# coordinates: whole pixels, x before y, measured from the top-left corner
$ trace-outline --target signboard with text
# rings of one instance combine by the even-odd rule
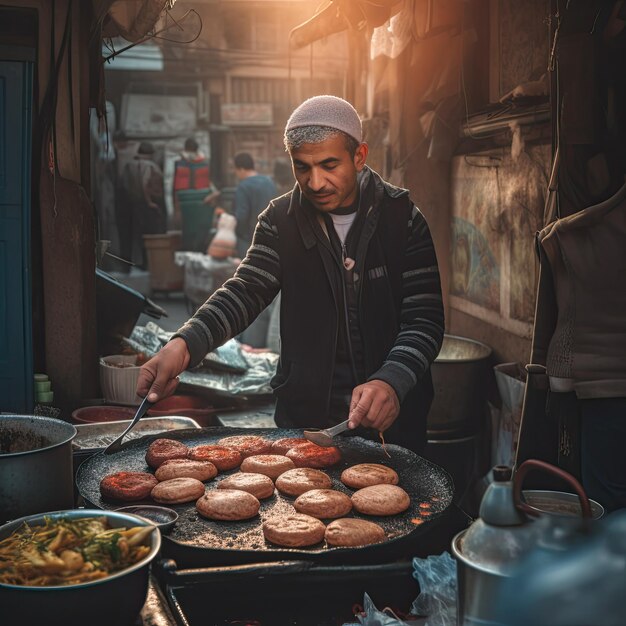
[[[221,105],[221,117],[222,124],[229,126],[271,126],[273,123],[273,105],[270,103],[227,103]]]

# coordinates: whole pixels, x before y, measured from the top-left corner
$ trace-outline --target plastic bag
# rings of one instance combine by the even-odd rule
[[[270,382],[276,371],[279,355],[271,352],[243,354],[238,340],[232,339],[206,356],[201,365],[180,375],[181,383],[204,390],[208,390],[217,395],[227,397],[255,396],[261,398],[272,394]],[[154,356],[169,339],[173,333],[165,331],[150,321],[145,327],[138,326],[134,328],[130,338],[123,338],[124,343],[136,351],[145,353],[149,357]]]
[[[362,626],[405,626],[406,622],[400,620],[395,616],[382,611],[378,611],[376,607],[366,592],[364,598],[363,609],[364,615],[358,615],[356,616]]]
[[[456,602],[457,576],[456,562],[447,551],[441,554],[430,556],[424,559],[418,558],[413,558],[413,576],[419,583],[421,592],[411,606],[411,613],[428,617],[425,626],[456,626],[456,615],[457,611]]]
[[[249,364],[242,352],[238,341],[232,339],[205,356],[199,367],[204,367],[215,370],[239,374],[245,373],[249,368]],[[173,333],[165,331],[153,322],[148,322],[145,327],[137,326],[133,329],[130,339],[142,346],[150,357],[157,353],[170,339]]]
[[[236,241],[235,228],[237,220],[234,216],[227,213],[222,213],[219,218],[217,226],[217,231],[210,243],[206,253],[214,259],[222,260],[236,256]]]
[[[518,439],[525,385],[525,372],[520,363],[503,363],[494,367],[494,371],[499,394],[503,405],[500,410],[490,406],[492,417],[492,465],[502,465],[513,466]]]

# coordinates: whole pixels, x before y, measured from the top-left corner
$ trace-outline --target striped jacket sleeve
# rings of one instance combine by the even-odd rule
[[[444,328],[444,314],[438,266],[434,246],[426,220],[414,205],[408,227],[408,238],[402,276],[402,296],[400,329],[395,342],[384,363],[368,380],[378,379],[385,381],[393,387],[402,403],[407,394],[419,381],[439,352],[443,340]]]
[[[278,248],[278,229],[272,222],[269,207],[259,217],[251,247],[232,278],[225,282],[223,286],[212,294],[208,299],[174,336],[183,338],[187,344],[191,356],[189,367],[197,366],[207,354],[247,328],[262,311],[269,305],[280,290],[281,278],[281,269]]]

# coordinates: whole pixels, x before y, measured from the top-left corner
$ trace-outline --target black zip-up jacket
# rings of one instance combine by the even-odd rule
[[[176,334],[186,340],[191,354],[190,367],[199,363],[205,354],[245,329],[281,290],[281,352],[278,370],[272,382],[277,401],[275,420],[280,427],[326,427],[338,331],[344,315],[338,308],[337,284],[341,286],[340,267],[330,245],[315,229],[322,229],[314,209],[301,202],[297,184],[293,191],[273,201],[260,216],[252,246],[233,278],[226,282]],[[384,380],[394,388],[401,402],[400,416],[385,435],[387,441],[419,451],[425,442],[426,418],[433,395],[429,367],[439,351],[443,337],[444,321],[439,275],[434,247],[425,219],[409,198],[408,192],[388,184],[367,166],[359,176],[361,210],[367,211],[357,246],[354,276],[357,283],[358,310],[366,378]]]

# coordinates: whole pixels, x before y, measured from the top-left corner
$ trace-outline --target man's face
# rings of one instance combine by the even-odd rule
[[[329,212],[341,207],[346,207],[355,201],[357,192],[357,173],[361,171],[365,165],[368,149],[366,144],[360,144],[353,158],[346,147],[344,138],[340,135],[334,135],[322,142],[304,144],[290,153],[294,175],[304,196],[320,211]]]

